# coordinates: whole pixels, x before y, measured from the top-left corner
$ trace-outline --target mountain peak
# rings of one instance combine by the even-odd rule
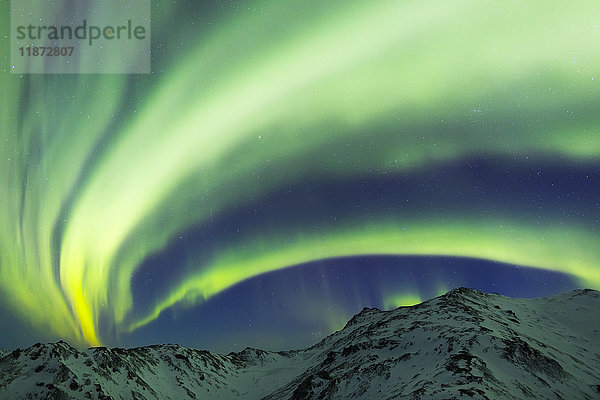
[[[13,351],[9,357],[0,358],[0,398],[81,398],[192,399],[201,395],[216,399],[240,398],[274,400],[283,398],[364,399],[395,397],[421,399],[457,398],[465,395],[477,398],[597,398],[600,393],[600,361],[596,355],[600,350],[600,321],[596,316],[600,300],[600,292],[582,289],[542,299],[516,299],[465,288],[459,288],[419,305],[386,311],[366,307],[351,319],[344,329],[329,336],[313,347],[303,350],[276,353],[250,347],[224,356],[170,344],[124,349],[93,348],[79,351],[63,341],[47,344],[36,344],[27,349]]]

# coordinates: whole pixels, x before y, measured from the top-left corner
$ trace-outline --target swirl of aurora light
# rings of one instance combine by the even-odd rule
[[[112,335],[129,332],[152,322],[166,309],[181,302],[199,304],[238,283],[261,274],[319,259],[357,255],[444,255],[486,259],[569,273],[587,287],[600,288],[599,178],[600,158],[600,33],[597,1],[544,2],[468,1],[335,1],[317,5],[288,1],[248,2],[227,8],[211,7],[194,13],[165,1],[153,5],[153,73],[149,75],[12,75],[8,70],[6,35],[2,42],[4,72],[0,77],[0,283],[2,303],[35,327],[75,342],[97,345]],[[175,278],[149,303],[137,305],[130,284],[144,261],[168,247],[183,231],[210,226],[214,221],[305,183],[335,185],[379,179],[402,182],[431,173],[444,175],[447,186],[428,190],[435,200],[425,201],[407,188],[402,199],[381,202],[362,193],[368,207],[341,207],[335,220],[298,200],[279,205],[279,219],[253,219],[252,227],[211,242],[210,252],[200,245],[188,250]],[[489,159],[494,168],[518,173],[520,166],[559,164],[594,172],[583,179],[591,196],[572,198],[534,210],[508,197],[477,197],[472,182],[459,179],[448,166],[475,159]],[[7,1],[2,1],[2,27],[8,26]]]

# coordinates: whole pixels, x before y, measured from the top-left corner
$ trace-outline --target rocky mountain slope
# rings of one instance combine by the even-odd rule
[[[515,299],[462,288],[415,306],[388,311],[365,309],[350,320],[344,328],[309,349],[286,352],[271,352],[254,349],[223,355],[171,345],[160,345],[129,349],[97,348],[78,350],[63,342],[35,345],[25,350],[16,350],[0,359],[0,399],[269,399],[442,399],[463,398],[486,399],[599,399],[600,392],[600,291],[579,290],[543,299]]]

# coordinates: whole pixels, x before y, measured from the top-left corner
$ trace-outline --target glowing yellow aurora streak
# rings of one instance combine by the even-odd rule
[[[317,237],[304,232],[292,232],[279,238],[258,238],[247,249],[225,248],[213,265],[201,266],[155,306],[148,315],[127,320],[132,305],[130,278],[145,257],[161,249],[174,234],[189,225],[206,222],[210,209],[222,212],[249,197],[263,195],[298,176],[338,177],[367,175],[370,168],[397,171],[477,154],[568,158],[578,162],[598,162],[600,154],[600,116],[589,112],[597,104],[600,75],[598,5],[596,1],[555,2],[403,1],[354,2],[338,1],[312,8],[281,0],[260,14],[249,11],[207,33],[188,32],[199,45],[171,66],[145,98],[127,98],[128,102],[143,101],[99,152],[97,146],[121,108],[118,92],[128,84],[124,76],[17,77],[3,71],[0,122],[0,282],[7,304],[38,326],[75,341],[99,344],[98,329],[101,316],[123,332],[151,322],[162,310],[182,300],[201,301],[251,276],[318,258],[358,254],[439,254],[486,258],[572,273],[590,286],[600,287],[598,231],[564,219],[537,224],[520,217],[493,214],[488,220],[464,214],[445,222],[414,215],[397,222],[382,218],[351,223]],[[485,111],[467,130],[447,129],[447,121],[473,121],[473,109]],[[169,23],[169,6],[161,4],[153,26]],[[248,177],[269,169],[268,180],[249,184]],[[57,224],[61,225],[59,241],[53,237]],[[2,40],[2,54],[7,54],[8,40]],[[5,11],[1,26],[8,26]]]

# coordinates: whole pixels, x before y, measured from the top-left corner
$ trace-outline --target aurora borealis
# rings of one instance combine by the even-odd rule
[[[149,340],[167,340],[188,327],[187,335],[229,335],[245,341],[242,327],[218,329],[218,313],[235,313],[264,301],[265,292],[250,294],[267,281],[277,289],[306,277],[304,296],[272,290],[274,303],[298,304],[290,316],[330,321],[321,328],[332,330],[363,306],[392,307],[421,298],[422,283],[403,272],[419,273],[420,259],[436,265],[421,267],[432,287],[424,295],[432,296],[452,286],[500,279],[507,290],[529,275],[533,285],[516,293],[533,295],[568,285],[600,289],[600,5],[595,1],[379,1],[314,3],[279,1],[210,3],[186,1],[152,3],[152,75],[19,75],[10,73],[8,1],[1,0],[2,56],[0,123],[0,305],[41,337],[60,337],[81,345],[136,343]],[[344,310],[351,293],[368,293]],[[326,295],[317,280],[332,289],[341,280],[347,290],[331,289]],[[218,303],[228,304],[228,312],[213,307]],[[450,279],[451,271],[459,269],[461,276]],[[389,274],[383,281],[370,274]]]

